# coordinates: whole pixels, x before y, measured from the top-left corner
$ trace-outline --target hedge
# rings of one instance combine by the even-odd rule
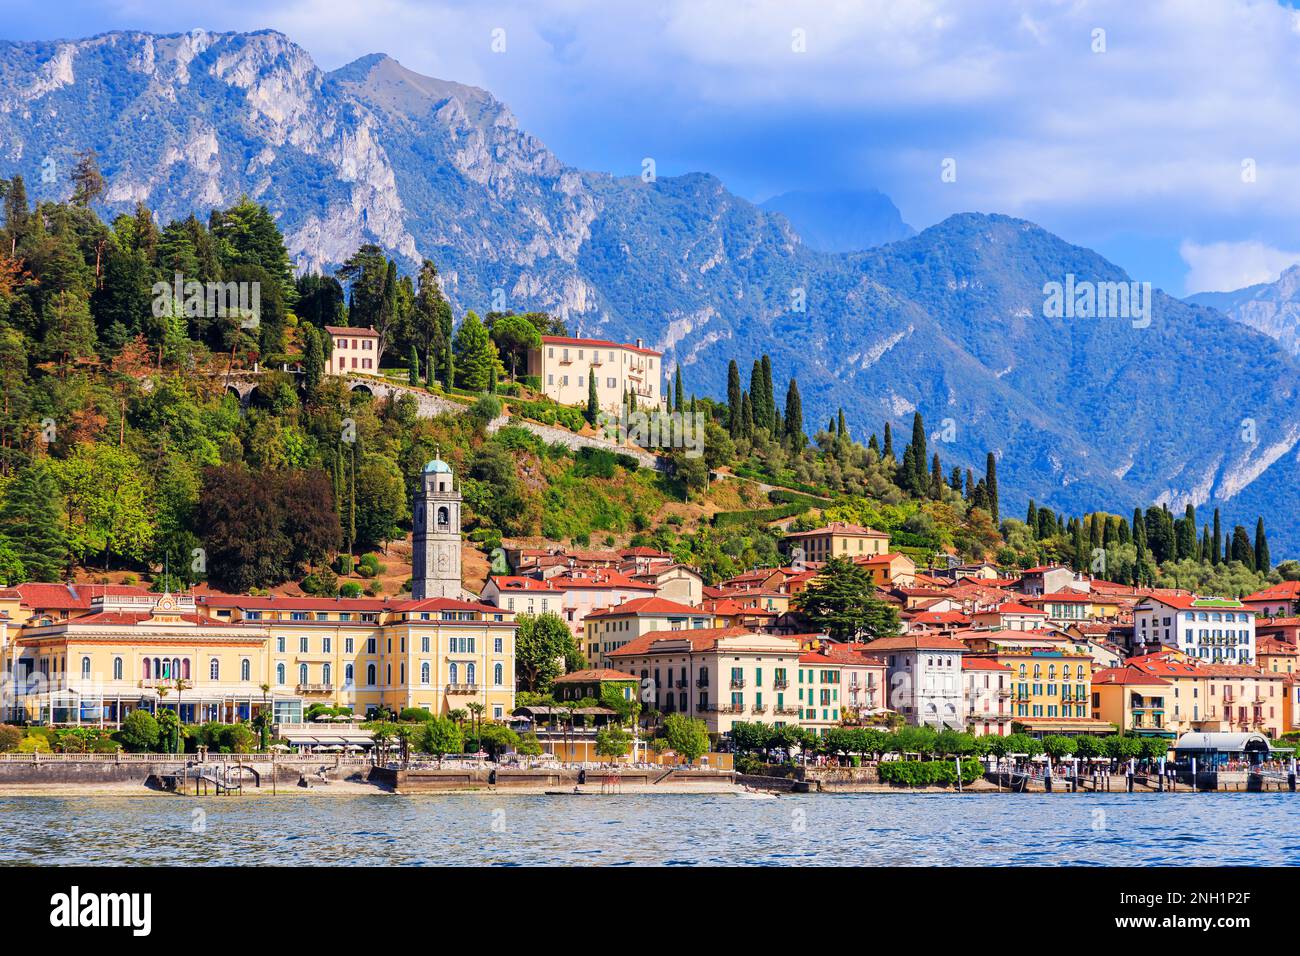
[[[957,775],[954,761],[904,761],[881,762],[878,766],[880,779],[886,783],[913,787],[954,785]],[[962,761],[962,784],[967,785],[984,776],[985,768],[978,759],[968,758]]]

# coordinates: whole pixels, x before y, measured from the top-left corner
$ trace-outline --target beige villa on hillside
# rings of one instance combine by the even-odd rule
[[[641,408],[648,410],[658,409],[661,404],[662,353],[644,347],[640,338],[633,344],[622,344],[604,340],[543,335],[541,347],[528,351],[527,374],[538,378],[544,393],[556,402],[567,405],[586,405],[588,398],[588,378],[593,377],[596,381],[599,404],[603,410],[616,414],[621,409],[624,393],[631,392]]]

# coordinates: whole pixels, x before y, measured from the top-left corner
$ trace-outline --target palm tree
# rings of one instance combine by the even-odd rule
[[[482,716],[486,710],[486,706],[478,701],[467,703],[467,709],[471,715],[471,729],[475,734],[476,739],[478,739],[481,731],[482,723]]]

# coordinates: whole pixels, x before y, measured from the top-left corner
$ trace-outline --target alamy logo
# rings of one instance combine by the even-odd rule
[[[221,282],[211,281],[204,283],[194,280],[186,281],[181,273],[176,272],[172,284],[162,281],[154,283],[151,289],[153,295],[152,310],[154,317],[161,318],[174,314],[190,318],[213,318],[235,316],[240,317],[240,328],[253,330],[259,326],[260,306],[260,282]]]
[[[127,927],[132,929],[134,937],[150,936],[152,900],[150,893],[82,893],[75,884],[68,893],[57,893],[51,897],[50,925],[57,928],[100,927]]]
[[[1064,283],[1053,281],[1045,283],[1042,290],[1044,295],[1043,316],[1049,318],[1131,318],[1133,328],[1146,328],[1151,322],[1152,287],[1150,282],[1095,282],[1088,280],[1076,280],[1075,274],[1066,274]]]

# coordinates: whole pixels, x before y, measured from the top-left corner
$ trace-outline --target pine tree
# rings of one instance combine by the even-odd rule
[[[455,335],[456,382],[460,387],[470,391],[481,392],[486,391],[492,386],[496,373],[501,366],[496,347],[476,313],[470,310],[466,315]]]
[[[1262,516],[1257,518],[1254,546],[1254,568],[1261,573],[1267,573],[1272,567]]]
[[[738,368],[735,360],[730,360],[728,368],[728,384],[727,388],[728,400],[728,423],[731,436],[735,438],[740,436],[742,407],[742,393]]]
[[[6,539],[22,565],[27,580],[38,582],[60,581],[69,561],[69,547],[64,531],[63,498],[56,480],[47,465],[39,461],[21,470],[6,491],[0,511],[0,539]],[[11,585],[21,582],[7,581]]]
[[[803,424],[803,415],[800,395],[796,380],[792,377],[788,388],[785,406],[785,434],[790,443],[793,450],[797,453],[803,450],[806,440]]]

